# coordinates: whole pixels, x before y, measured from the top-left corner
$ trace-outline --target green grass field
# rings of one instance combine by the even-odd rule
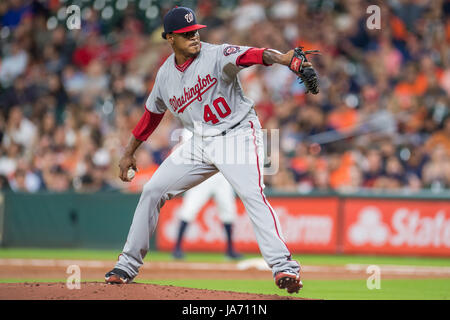
[[[370,256],[348,255],[332,255],[294,254],[293,259],[298,260],[301,264],[314,265],[335,265],[358,264],[412,265],[421,266],[445,266],[450,267],[450,258],[407,257],[387,256]],[[11,258],[50,259],[90,260],[116,260],[120,250],[104,250],[82,249],[46,249],[24,248],[0,248],[0,259]],[[188,252],[186,258],[186,262],[224,262],[225,260],[223,253]],[[149,252],[145,261],[172,261],[172,255],[168,252]],[[245,258],[249,258],[260,257],[260,254],[244,254]]]
[[[381,278],[381,289],[367,290],[366,280],[303,280],[304,287],[300,293],[299,297],[340,300],[348,299],[355,300],[361,299],[370,300],[382,299],[387,300],[450,300],[450,278],[442,279],[397,279],[393,280]],[[335,265],[358,264],[425,266],[450,267],[450,259],[442,258],[405,257],[383,256],[318,255],[302,254],[293,257],[304,265]],[[137,277],[136,281],[142,283],[149,283],[207,289],[282,295],[287,294],[276,288],[271,281],[259,280],[208,280],[190,279],[151,281],[139,280]],[[0,259],[10,258],[49,259],[63,259],[110,260],[114,262],[117,258],[118,252],[111,250],[36,249],[0,249]],[[186,262],[201,262],[218,263],[226,261],[221,253],[187,253]],[[145,261],[172,261],[170,253],[164,252],[150,252]],[[62,282],[66,279],[8,279],[2,278],[0,273],[0,282]],[[260,257],[256,254],[246,254],[245,258]],[[102,279],[83,279],[83,281],[102,281]]]
[[[450,279],[439,279],[399,280],[381,280],[381,289],[375,289],[371,290],[367,289],[365,280],[307,280],[303,281],[304,287],[297,296],[301,297],[331,300],[405,300],[446,300],[450,299]],[[145,283],[151,283],[205,289],[209,289],[258,293],[284,295],[290,295],[276,288],[271,282],[263,280],[230,281],[214,280],[201,281],[189,279],[185,280],[149,281]]]

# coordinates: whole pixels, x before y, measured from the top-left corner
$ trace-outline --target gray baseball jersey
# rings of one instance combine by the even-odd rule
[[[213,136],[218,134],[238,123],[246,116],[254,104],[252,100],[244,96],[240,81],[236,75],[243,67],[236,65],[236,59],[251,47],[227,45],[215,45],[202,42],[200,52],[187,69],[182,72],[176,67],[174,54],[168,57],[157,73],[156,81],[146,103],[146,108],[152,113],[164,113],[168,108],[174,116],[180,119],[184,127],[195,134],[203,136]]]
[[[152,113],[162,113],[169,109],[172,114],[179,118],[184,126],[194,133],[191,139],[183,143],[166,158],[143,188],[142,192],[125,245],[115,267],[127,272],[133,279],[137,274],[145,256],[149,249],[149,240],[156,227],[160,211],[165,202],[202,182],[218,172],[223,174],[243,203],[252,223],[255,235],[263,257],[272,270],[274,276],[280,271],[298,274],[300,270],[298,262],[291,259],[291,255],[284,241],[278,217],[264,195],[263,167],[264,151],[262,129],[253,107],[253,102],[244,96],[237,74],[242,69],[236,62],[239,56],[250,48],[227,45],[214,45],[202,43],[201,52],[183,72],[175,66],[174,54],[170,56],[159,70],[154,87],[146,103],[146,108]],[[229,156],[233,151],[237,153],[239,160]],[[227,157],[224,162],[224,151]]]

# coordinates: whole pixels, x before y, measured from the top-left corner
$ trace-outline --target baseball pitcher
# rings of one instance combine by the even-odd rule
[[[317,76],[300,47],[283,54],[275,50],[225,44],[217,45],[201,42],[198,30],[207,26],[197,24],[194,12],[189,8],[175,7],[166,14],[163,21],[164,27],[163,37],[171,45],[173,52],[159,69],[154,86],[146,102],[144,114],[135,128],[124,154],[119,163],[121,180],[128,181],[127,172],[130,168],[136,169],[135,151],[148,138],[158,125],[167,110],[180,119],[184,127],[193,133],[193,137],[173,151],[160,166],[149,181],[144,185],[123,250],[114,268],[105,275],[105,282],[122,284],[131,282],[137,275],[149,248],[149,240],[156,227],[160,210],[166,201],[197,185],[220,171],[242,201],[249,215],[262,256],[271,269],[276,285],[290,293],[298,292],[302,287],[299,263],[291,258],[291,254],[284,240],[277,215],[264,194],[263,171],[263,137],[260,123],[254,109],[254,102],[244,95],[237,73],[244,68],[257,64],[269,66],[275,63],[286,65],[304,81],[309,92],[318,93]]]

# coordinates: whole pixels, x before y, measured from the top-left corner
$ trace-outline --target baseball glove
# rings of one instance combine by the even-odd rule
[[[319,54],[320,50],[316,50],[302,51],[303,47],[298,47],[294,49],[294,53],[289,66],[290,70],[294,72],[305,86],[307,90],[306,93],[311,92],[309,93],[316,94],[319,92],[318,78],[315,70],[311,67],[303,67],[303,63],[307,61],[306,55],[311,54]]]

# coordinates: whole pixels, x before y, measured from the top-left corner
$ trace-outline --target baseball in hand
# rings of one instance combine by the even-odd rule
[[[134,170],[131,168],[129,168],[127,174],[127,176],[128,180],[132,180],[134,178],[135,174],[135,170]]]

